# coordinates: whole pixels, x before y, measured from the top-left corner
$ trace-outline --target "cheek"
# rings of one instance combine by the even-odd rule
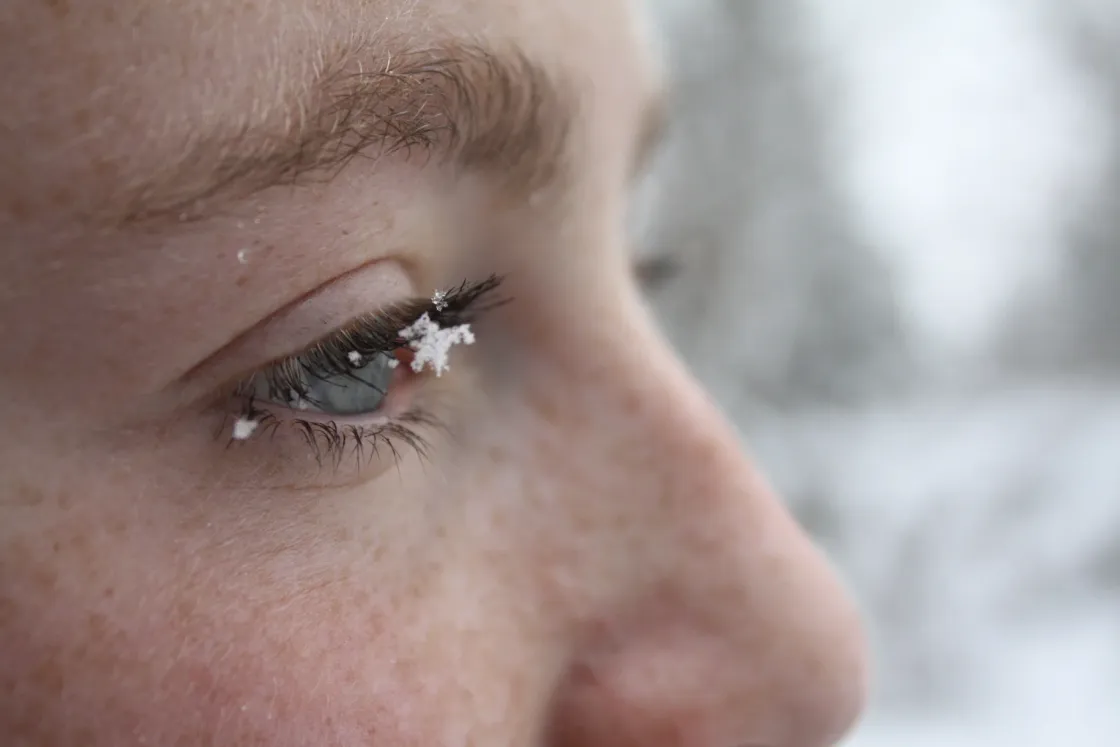
[[[337,743],[439,743],[431,729],[452,727],[471,710],[449,675],[484,682],[486,675],[464,660],[453,667],[439,657],[455,648],[439,636],[453,627],[438,606],[423,606],[409,584],[425,584],[425,575],[372,570],[376,564],[330,532],[327,538],[278,528],[267,542],[260,540],[261,527],[245,525],[219,542],[212,542],[205,523],[180,522],[170,512],[86,496],[46,499],[23,516],[7,516],[0,549],[0,724],[16,744],[232,744],[293,745]],[[97,504],[97,513],[80,507]]]

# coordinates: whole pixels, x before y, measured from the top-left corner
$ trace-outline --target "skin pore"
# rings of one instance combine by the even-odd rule
[[[844,589],[745,456],[735,435],[654,329],[634,282],[622,225],[629,183],[653,132],[661,83],[625,0],[175,0],[8,0],[0,9],[0,240],[5,266],[0,289],[0,591],[0,731],[7,745],[379,745],[643,745],[809,747],[833,743],[856,719],[867,687],[863,631]],[[477,342],[451,350],[451,369],[440,377],[399,366],[384,398],[359,387],[371,412],[338,416],[282,401],[243,401],[244,383],[346,327],[494,274],[504,281],[469,317]],[[269,425],[245,441],[231,439],[234,418],[265,411]]]

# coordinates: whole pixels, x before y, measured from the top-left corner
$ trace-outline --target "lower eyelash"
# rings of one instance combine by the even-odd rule
[[[418,430],[447,430],[442,422],[427,410],[418,407],[398,415],[391,421],[372,426],[327,420],[320,421],[296,417],[281,419],[268,410],[258,408],[250,401],[245,403],[241,417],[249,419],[257,425],[248,438],[274,437],[280,428],[292,428],[301,436],[320,468],[329,464],[335,469],[339,469],[347,458],[353,457],[358,467],[367,465],[380,455],[388,452],[398,467],[404,456],[402,448],[410,449],[426,461],[430,458],[431,442]],[[230,424],[226,421],[221,432],[231,433]],[[235,445],[235,439],[230,438],[226,448]]]

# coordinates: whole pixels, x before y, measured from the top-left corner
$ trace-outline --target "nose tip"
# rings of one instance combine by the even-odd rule
[[[787,626],[785,636],[775,638],[776,652],[787,651],[785,666],[776,658],[772,665],[782,669],[774,681],[775,746],[784,747],[823,747],[834,744],[854,727],[865,708],[870,688],[871,661],[863,620],[851,596],[827,562],[814,547],[804,551],[815,558],[804,559],[809,574],[815,568],[816,577],[809,576],[810,583],[797,592],[791,592],[791,606],[785,613]],[[777,613],[780,622],[783,613]]]
[[[751,747],[826,747],[835,743],[854,725],[866,703],[869,670],[863,626],[850,599],[818,555],[810,561],[799,557],[802,568],[773,571],[769,583],[752,578],[753,570],[742,570],[746,582],[733,589],[725,577],[718,588],[698,581],[694,594],[674,594],[647,600],[630,614],[618,614],[596,628],[596,636],[585,643],[562,688],[556,746],[576,745],[722,747],[730,744]],[[742,591],[752,584],[756,587],[748,597]]]

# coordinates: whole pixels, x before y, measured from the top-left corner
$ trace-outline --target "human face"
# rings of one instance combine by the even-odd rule
[[[834,741],[857,716],[866,687],[863,643],[855,612],[830,570],[742,453],[733,433],[654,330],[633,282],[622,228],[628,183],[646,141],[660,85],[624,0],[366,0],[5,1],[0,9],[0,235],[5,265],[0,290],[0,627],[0,732],[14,745],[585,745],[813,747]],[[441,377],[417,361],[397,333],[424,310],[445,328],[471,321],[476,343],[453,345]],[[505,281],[470,305],[465,295],[493,273]],[[429,296],[469,283],[440,310]]]

